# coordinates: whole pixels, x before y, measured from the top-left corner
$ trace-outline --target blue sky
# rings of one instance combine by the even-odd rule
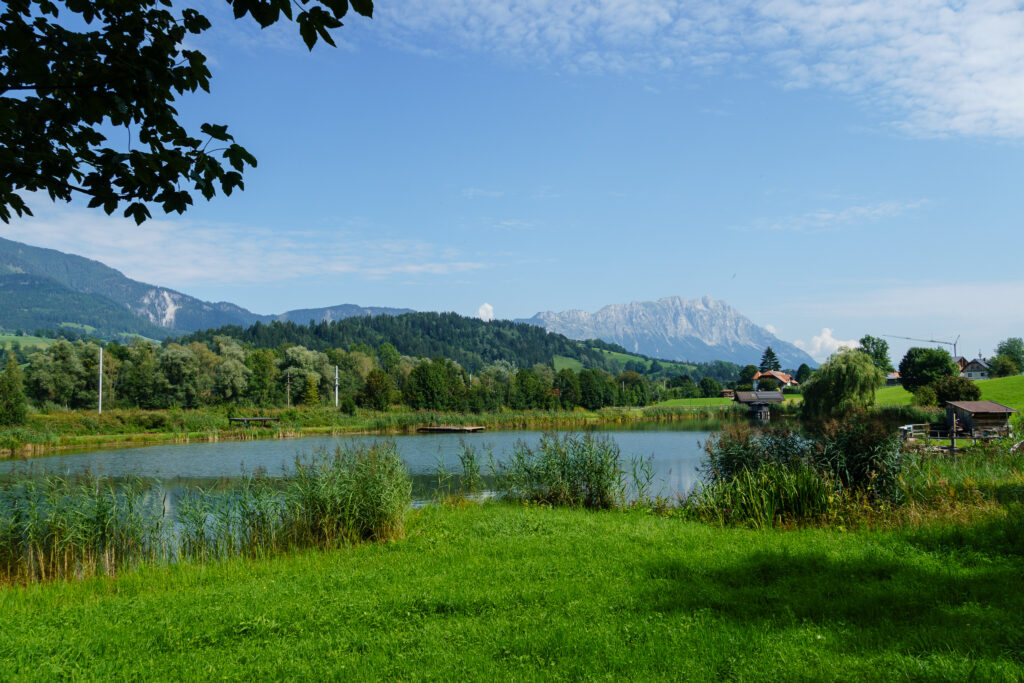
[[[346,303],[476,313],[487,302],[500,319],[674,295],[719,298],[822,359],[839,344],[867,333],[942,339],[960,337],[960,353],[989,355],[1000,338],[1024,335],[1022,140],[1024,136],[1024,13],[1016,2],[815,2],[707,3],[666,0],[379,1],[372,22],[353,16],[336,34],[340,47],[305,50],[292,24],[259,31],[212,1],[200,4],[215,26],[195,44],[211,57],[213,94],[182,98],[178,107],[187,121],[223,123],[260,161],[246,176],[246,190],[143,225],[71,205],[33,201],[36,216],[0,228],[10,238],[97,258],[135,278],[212,300],[228,300],[262,313]],[[892,339],[894,361],[911,344]]]

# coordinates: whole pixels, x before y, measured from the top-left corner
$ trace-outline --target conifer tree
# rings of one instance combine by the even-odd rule
[[[22,382],[22,375],[13,354],[7,354],[7,363],[4,371],[0,376],[0,426],[9,426],[21,424],[25,421],[27,412],[27,405]]]
[[[762,372],[773,371],[777,371],[781,370],[781,364],[777,356],[771,347],[769,345],[763,353],[760,363],[759,370]]]

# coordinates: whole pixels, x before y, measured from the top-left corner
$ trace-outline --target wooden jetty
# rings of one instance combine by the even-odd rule
[[[227,419],[231,422],[246,424],[253,423],[263,426],[262,425],[275,421],[280,421],[280,417],[230,417]]]
[[[484,431],[486,427],[480,426],[465,426],[443,425],[437,425],[435,426],[422,426],[417,429],[417,432],[424,433],[471,433]]]

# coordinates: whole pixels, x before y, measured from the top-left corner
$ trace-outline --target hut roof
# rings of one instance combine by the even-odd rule
[[[1007,414],[1019,412],[1015,409],[992,401],[948,401],[947,405],[960,409],[972,414],[988,413]]]
[[[737,402],[745,404],[762,403],[780,403],[784,401],[782,393],[778,391],[737,391],[735,398]]]

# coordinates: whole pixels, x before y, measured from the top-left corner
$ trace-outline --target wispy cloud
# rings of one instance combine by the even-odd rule
[[[377,280],[397,275],[424,275],[443,276],[486,268],[486,263],[468,258],[458,250],[418,240],[398,239],[365,239],[366,227],[341,228],[326,237],[324,231],[282,230],[231,224],[210,224],[187,220],[152,220],[139,227],[127,219],[106,216],[90,210],[36,202],[35,218],[17,220],[1,228],[3,237],[95,259],[120,270],[128,276],[145,282],[180,288],[197,284],[220,283],[235,284],[283,281],[320,275],[343,274]]]
[[[774,70],[783,87],[823,86],[844,92],[881,111],[905,131],[921,135],[963,134],[1015,138],[1024,136],[1024,9],[1014,0],[790,0],[694,2],[683,0],[452,0],[442,3],[425,0],[398,0],[379,7],[373,29],[387,40],[399,41],[412,49],[459,50],[494,53],[507,60],[542,64],[564,71],[614,72],[735,69],[744,72],[759,64]]]
[[[463,197],[471,199],[484,198],[499,198],[503,196],[505,192],[471,187],[462,189],[461,193]]]
[[[910,202],[890,201],[850,206],[837,209],[821,209],[794,216],[773,220],[761,220],[748,225],[736,227],[739,231],[818,232],[836,231],[849,226],[855,226],[901,215],[918,208],[925,204],[924,200]]]

